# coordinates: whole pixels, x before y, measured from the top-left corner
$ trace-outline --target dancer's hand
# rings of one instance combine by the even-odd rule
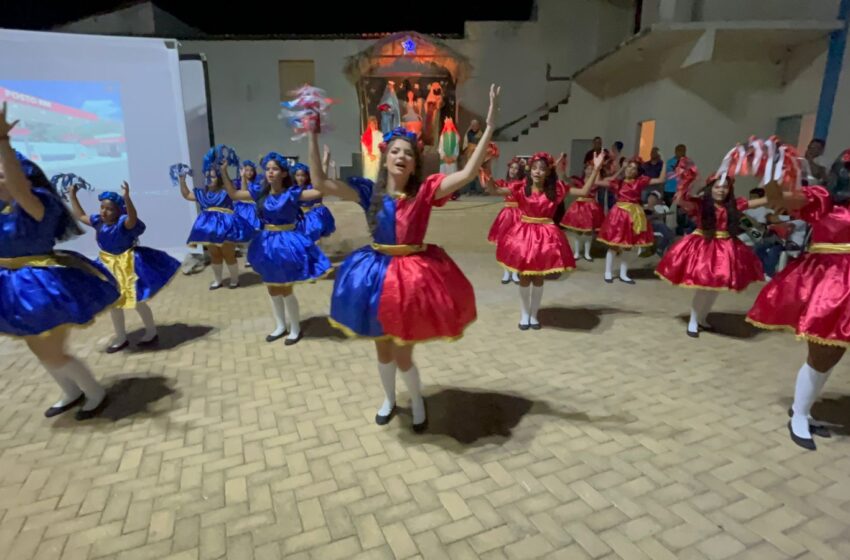
[[[10,123],[8,121],[8,116],[7,103],[4,101],[0,110],[0,139],[8,138],[10,131],[21,121],[17,120]]]
[[[127,181],[123,181],[121,189],[123,198],[127,199],[130,195],[130,187]]]
[[[491,127],[495,127],[495,116],[498,111],[498,98],[501,88],[491,83],[489,94],[490,103],[486,120],[486,126]]]
[[[593,164],[595,169],[600,169],[603,165],[606,159],[606,154],[603,152],[601,152],[593,157]]]

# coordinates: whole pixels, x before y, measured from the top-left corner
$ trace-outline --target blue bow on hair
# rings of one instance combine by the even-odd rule
[[[299,171],[303,171],[310,177],[310,167],[303,163],[299,162],[291,166],[290,172],[291,172],[293,176]]]
[[[239,168],[239,159],[237,153],[231,148],[222,144],[212,148],[205,154],[203,162],[203,171],[205,175],[212,169],[218,170],[221,165],[226,162],[230,166]]]
[[[280,167],[283,170],[289,171],[289,165],[287,159],[282,155],[276,152],[270,152],[262,158],[261,163],[261,167],[265,169],[269,161],[275,161]]]
[[[123,197],[117,193],[113,191],[104,191],[98,195],[98,200],[102,202],[103,201],[110,201],[114,203],[119,209],[123,214],[125,211],[125,203]]]
[[[56,188],[62,198],[68,201],[68,192],[73,186],[77,186],[82,190],[94,191],[94,188],[84,179],[74,174],[56,174],[50,180],[51,184]]]
[[[388,143],[394,138],[399,138],[397,137],[405,138],[412,142],[414,145],[417,144],[418,139],[417,134],[403,127],[398,127],[383,135],[383,142]]]
[[[250,160],[243,160],[241,164],[243,168],[244,167],[250,167],[254,169],[256,172],[257,167],[255,163]]]

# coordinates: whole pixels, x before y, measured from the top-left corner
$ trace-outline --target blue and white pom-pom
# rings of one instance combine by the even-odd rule
[[[51,184],[56,188],[62,198],[67,201],[68,199],[68,192],[74,187],[78,187],[79,190],[83,190],[94,191],[94,188],[83,178],[74,174],[56,174],[50,180]]]
[[[294,97],[293,100],[280,103],[282,108],[278,116],[281,121],[285,119],[287,123],[296,133],[292,138],[293,142],[302,138],[310,131],[320,132],[323,126],[326,130],[331,130],[327,125],[328,107],[335,102],[327,97],[324,90],[306,85],[291,93]]]
[[[189,165],[178,163],[170,166],[169,171],[169,175],[173,186],[178,186],[179,182],[179,177],[193,176],[193,172]]]

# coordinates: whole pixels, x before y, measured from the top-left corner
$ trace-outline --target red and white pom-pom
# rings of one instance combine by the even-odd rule
[[[281,103],[282,108],[278,118],[286,120],[296,133],[291,139],[298,140],[304,137],[309,132],[319,132],[323,123],[326,129],[328,131],[327,122],[328,109],[334,102],[322,89],[306,85],[291,93],[294,97],[293,100]]]
[[[691,185],[696,179],[698,175],[698,170],[693,161],[686,157],[682,157],[679,161],[675,169],[669,178],[675,178],[676,182],[676,191],[679,196],[686,196]]]
[[[802,178],[798,155],[796,150],[793,146],[782,144],[779,149],[779,157],[773,175],[773,180],[780,184],[785,190],[797,190],[801,188],[802,182]]]
[[[727,177],[732,176],[734,179],[735,172],[738,166],[737,162],[740,155],[739,148],[741,144],[737,145],[727,152],[722,161],[716,173],[717,178],[720,185],[726,184]]]

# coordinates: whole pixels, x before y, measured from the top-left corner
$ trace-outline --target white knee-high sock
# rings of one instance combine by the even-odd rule
[[[588,234],[583,238],[585,239],[584,244],[584,254],[587,261],[591,260],[591,255],[590,253],[592,245],[593,238],[593,234]]]
[[[96,408],[106,396],[105,390],[94,378],[86,365],[75,358],[71,358],[66,364],[61,367],[54,370],[58,375],[61,375],[71,380],[82,390],[85,395],[86,399],[82,409],[87,411]]]
[[[378,369],[381,383],[385,393],[385,399],[377,414],[381,416],[388,416],[394,407],[396,402],[396,371],[397,367],[395,362],[383,363],[378,362]]]
[[[632,257],[631,252],[624,252],[621,255],[620,264],[620,268],[619,277],[623,280],[628,281],[632,281],[628,274],[629,262]],[[637,250],[633,249],[632,252]]]
[[[521,315],[520,324],[525,325],[529,324],[531,303],[531,285],[525,286],[520,285],[519,289],[521,308]]]
[[[114,308],[110,310],[110,315],[115,331],[115,337],[112,343],[115,346],[123,344],[127,339],[126,332],[124,310]]]
[[[582,234],[575,234],[574,244],[573,242],[574,247],[573,251],[574,253],[574,257],[576,260],[580,258],[581,254],[581,249],[583,238]]]
[[[409,370],[400,372],[410,395],[413,420],[413,424],[417,425],[423,423],[426,418],[426,414],[423,397],[421,391],[421,382],[419,372],[414,363]]]
[[[237,286],[239,283],[239,272],[238,261],[231,264],[229,263],[227,264],[230,280],[230,286]]]
[[[698,332],[699,328],[699,324],[700,310],[702,309],[705,291],[697,289],[693,296],[689,322],[688,329],[691,332]]]
[[[606,253],[606,259],[605,266],[604,279],[609,280],[613,279],[612,272],[615,254],[614,250],[609,248]]]
[[[542,299],[544,287],[542,284],[539,286],[532,286],[530,296],[529,323],[533,325],[539,324],[538,317],[538,313]]]
[[[284,297],[280,295],[270,296],[270,300],[272,305],[273,316],[275,320],[275,329],[270,334],[270,336],[279,337],[286,331],[285,308],[285,304]]]
[[[300,313],[298,300],[294,294],[284,297],[285,311],[289,318],[290,329],[290,333],[287,338],[290,339],[297,339],[300,335]]]
[[[145,328],[145,333],[142,342],[148,342],[154,338],[157,334],[157,329],[151,308],[144,302],[137,302],[136,306],[136,310],[142,321]]]
[[[82,395],[82,390],[69,378],[59,373],[58,368],[50,368],[46,366],[45,367],[50,375],[51,375],[62,390],[63,395],[56,403],[52,405],[53,408],[65,406],[71,403]]]
[[[719,295],[719,291],[701,290],[704,294],[702,300],[700,308],[698,310],[699,314],[697,318],[700,325],[707,326],[707,317],[711,310]]]
[[[520,280],[519,278],[519,274],[516,272],[512,272],[511,279],[513,282],[518,284]]]
[[[818,397],[832,370],[822,373],[817,371],[805,362],[798,372],[796,381],[794,401],[792,405],[792,412],[791,427],[796,436],[806,439],[811,439],[809,424],[809,419],[811,408]]]
[[[506,283],[510,281],[511,277],[511,273],[510,271],[506,269],[503,274],[502,281],[502,282]]]
[[[220,263],[216,264],[214,263],[210,265],[210,266],[214,275],[214,281],[213,286],[217,286],[221,285],[222,281],[223,273],[223,265]]]

